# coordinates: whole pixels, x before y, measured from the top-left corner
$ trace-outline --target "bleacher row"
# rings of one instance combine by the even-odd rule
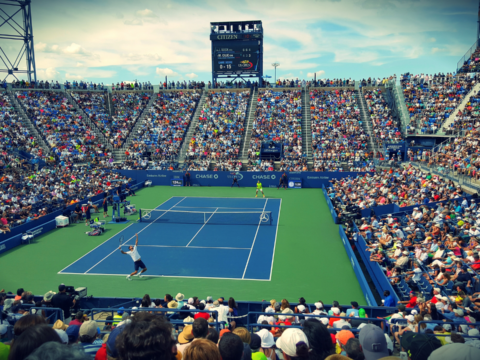
[[[415,334],[423,341],[433,342],[428,354],[443,346],[451,346],[455,343],[462,342],[472,354],[480,354],[479,313],[469,309],[462,315],[457,311],[453,320],[447,316],[450,312],[431,311],[439,307],[431,301],[397,305],[390,295],[386,293],[384,306],[360,306],[355,300],[348,305],[341,305],[335,301],[330,305],[320,301],[309,303],[302,297],[298,303],[290,303],[285,299],[278,301],[273,299],[268,302],[243,301],[237,302],[232,298],[221,297],[215,300],[210,296],[203,300],[196,297],[187,298],[180,293],[173,297],[167,293],[163,298],[154,300],[147,294],[142,298],[127,299],[117,298],[78,298],[73,310],[68,302],[57,307],[62,296],[49,290],[44,296],[35,296],[19,288],[17,295],[0,293],[1,305],[5,315],[0,322],[3,331],[2,338],[7,341],[15,336],[15,341],[20,341],[20,336],[28,327],[41,325],[54,328],[62,340],[69,344],[77,344],[91,356],[99,359],[116,358],[115,340],[121,332],[130,331],[135,322],[158,320],[169,324],[169,334],[174,337],[180,358],[185,356],[184,348],[195,338],[205,337],[217,344],[227,331],[240,336],[245,331],[253,338],[256,333],[260,338],[258,347],[245,340],[248,351],[266,353],[276,345],[277,354],[273,353],[272,358],[282,359],[282,352],[288,352],[285,342],[292,332],[304,337],[313,359],[328,359],[328,355],[341,354],[354,358],[352,342],[357,343],[356,353],[363,353],[358,344],[367,349],[366,332],[374,332],[376,347],[372,352],[363,352],[366,359],[375,359],[410,350],[407,341],[408,333]],[[197,329],[206,326],[205,332],[216,336],[199,336],[198,332],[191,335],[192,324]],[[87,332],[86,328],[92,326],[96,330],[93,339],[82,338]],[[32,315],[43,320],[31,321]],[[417,348],[413,348],[411,353],[417,351],[422,352]],[[27,321],[32,325],[22,326]]]

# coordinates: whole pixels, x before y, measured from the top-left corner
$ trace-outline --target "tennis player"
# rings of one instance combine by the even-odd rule
[[[284,187],[286,191],[287,187],[287,183],[288,181],[286,173],[284,172],[281,177],[280,179],[279,186],[276,188],[278,189],[282,187]]]
[[[256,196],[254,197],[257,197],[258,193],[259,190],[262,194],[265,199],[265,194],[264,194],[261,182],[259,180],[257,181]]]
[[[240,185],[239,185],[236,173],[232,173],[233,177],[233,179],[231,187],[231,188],[236,184],[240,189]]]
[[[131,277],[132,276],[136,275],[138,273],[138,277],[142,277],[142,275],[147,269],[140,256],[137,249],[138,241],[138,234],[136,234],[136,239],[135,246],[129,246],[129,251],[125,252],[121,250],[121,246],[118,248],[120,249],[122,254],[130,255],[133,261],[134,261],[134,265],[135,271],[129,275],[127,277],[128,280],[132,280]],[[141,267],[143,269],[142,270],[139,274],[138,271]]]

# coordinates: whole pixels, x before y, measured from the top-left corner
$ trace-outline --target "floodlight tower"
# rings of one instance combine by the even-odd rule
[[[18,80],[16,74],[26,74],[27,78],[29,82],[36,81],[36,72],[33,35],[31,12],[31,0],[0,0],[0,40],[11,40],[10,45],[15,41],[22,41],[23,45],[20,48],[18,45],[13,47],[19,48],[18,54],[13,61],[9,57],[0,45],[0,73],[5,73],[6,75],[2,80],[4,80],[11,75]],[[26,68],[19,66],[25,55],[26,62]]]
[[[275,69],[275,86],[276,84],[276,68],[281,65],[280,64],[279,62],[275,62],[271,64]]]

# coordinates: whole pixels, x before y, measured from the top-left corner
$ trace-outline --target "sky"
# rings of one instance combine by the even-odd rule
[[[210,22],[221,21],[262,20],[264,32],[264,75],[274,76],[273,62],[279,62],[277,78],[312,79],[315,72],[318,78],[351,78],[386,77],[394,74],[454,72],[458,62],[475,41],[477,33],[478,1],[466,0],[237,0],[134,0],[32,0],[32,16],[37,74],[38,80],[83,80],[107,83],[138,80],[157,84],[168,76],[168,80],[211,80],[211,61]],[[0,40],[0,46],[10,57],[21,46],[20,42]],[[2,26],[2,33],[10,33],[14,30]],[[0,5],[7,12],[7,7]]]

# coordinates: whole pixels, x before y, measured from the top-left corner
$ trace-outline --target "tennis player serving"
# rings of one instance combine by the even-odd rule
[[[136,239],[135,246],[129,246],[129,251],[126,252],[122,251],[121,246],[119,248],[122,254],[130,255],[132,259],[134,262],[134,267],[135,271],[129,275],[127,277],[128,280],[132,280],[131,277],[132,276],[136,275],[138,273],[138,277],[142,277],[142,275],[147,269],[145,265],[141,259],[141,257],[137,250],[138,240],[138,234],[136,234]],[[139,274],[138,271],[141,267],[143,269],[142,270]]]
[[[262,194],[265,199],[265,194],[264,194],[261,182],[258,179],[256,186],[257,184],[256,192],[256,196],[254,197],[257,197],[258,193],[259,190]]]

